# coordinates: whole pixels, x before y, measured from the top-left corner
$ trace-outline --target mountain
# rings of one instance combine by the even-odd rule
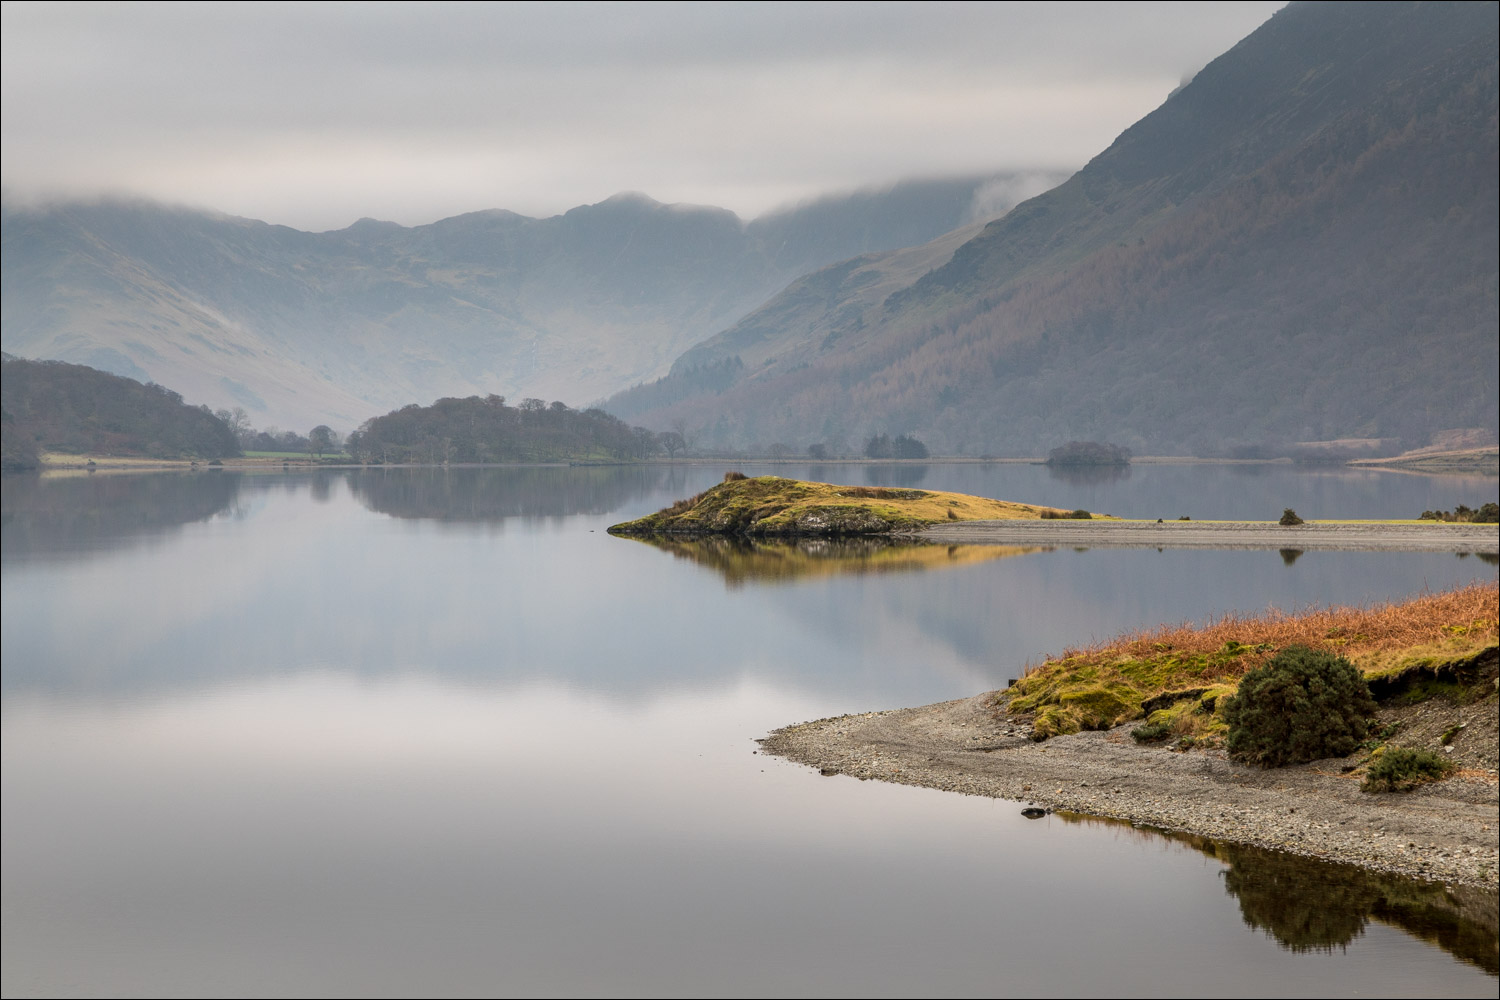
[[[855,444],[874,433],[914,432],[940,453],[1036,454],[1069,439],[1109,440],[1142,452],[1209,453],[1268,443],[1382,437],[1419,445],[1440,429],[1460,427],[1497,431],[1498,197],[1496,3],[1294,3],[1204,69],[1070,179],[971,234],[960,232],[916,248],[839,263],[799,279],[766,305],[680,356],[669,375],[616,396],[605,406],[633,423],[691,428],[703,445],[831,441]]]
[[[626,194],[542,220],[503,211],[476,212],[413,228],[366,218],[339,232],[313,233],[191,209],[121,200],[4,207],[0,339],[11,354],[71,361],[170,385],[215,407],[244,407],[255,424],[356,426],[369,416],[414,401],[477,394],[594,400],[664,372],[673,358],[757,306],[800,274],[849,256],[926,240],[977,218],[988,219],[1062,177],[1037,173],[907,182],[882,190],[826,198],[744,222],[728,210],[657,203],[644,195]]]
[[[48,450],[100,455],[214,459],[241,455],[238,441],[230,427],[203,407],[186,405],[180,395],[157,384],[147,384],[87,367],[59,362],[34,362],[5,355],[0,365],[0,416],[3,420],[3,441],[0,445],[0,466],[9,471],[37,467],[39,451]]]

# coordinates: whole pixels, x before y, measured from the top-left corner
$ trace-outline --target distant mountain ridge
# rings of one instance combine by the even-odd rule
[[[936,452],[1037,454],[1070,439],[1110,440],[1141,452],[1213,452],[1267,442],[1386,436],[1417,446],[1445,427],[1496,428],[1500,199],[1497,195],[1497,5],[1493,3],[1293,3],[1202,71],[1064,184],[1024,203],[955,246],[940,238],[926,251],[886,252],[831,266],[798,280],[761,309],[683,354],[668,377],[614,397],[605,406],[633,423],[691,427],[705,446],[860,440],[873,433],[917,432]]]
[[[366,218],[340,231],[318,233],[144,201],[107,200],[3,209],[3,281],[0,329],[4,350],[26,357],[65,360],[168,385],[216,407],[243,406],[257,424],[353,426],[393,407],[443,396],[497,393],[588,402],[663,372],[673,358],[750,310],[802,273],[849,256],[926,240],[1056,182],[1062,175],[1006,174],[899,183],[889,189],[829,197],[744,222],[726,209],[660,204],[641,194],[625,194],[544,220],[498,210],[471,213],[412,228]]]

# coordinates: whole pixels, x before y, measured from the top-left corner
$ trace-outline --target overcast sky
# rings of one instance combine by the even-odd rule
[[[1263,23],[1281,2],[1162,4],[440,4],[3,4],[3,183],[9,197],[131,192],[309,229],[339,228],[365,215],[414,224],[485,207],[546,216],[626,190],[641,190],[662,201],[722,205],[748,217],[797,199],[912,177],[1019,168],[1079,167],[1196,70]]]

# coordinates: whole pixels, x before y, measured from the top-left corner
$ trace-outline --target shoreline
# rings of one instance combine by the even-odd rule
[[[1489,554],[1500,553],[1500,526],[1475,523],[1358,521],[1311,521],[1295,526],[1282,526],[1274,522],[1228,521],[1141,521],[1099,520],[1051,520],[973,521],[936,525],[911,533],[910,537],[941,544],[1047,545],[1084,547],[1185,548],[1300,550],[1323,549],[1397,551],[1432,551]]]
[[[1136,745],[1128,733],[1133,724],[1032,742],[1029,722],[994,710],[995,691],[973,697],[921,707],[830,718],[784,727],[759,740],[763,752],[810,766],[825,776],[845,775],[1011,800],[1025,805],[1126,821],[1132,824],[1255,846],[1431,880],[1496,889],[1500,860],[1500,780],[1488,746],[1456,777],[1403,793],[1365,794],[1335,759],[1267,771],[1235,764],[1221,752]],[[1494,713],[1488,702],[1456,710],[1480,721]]]

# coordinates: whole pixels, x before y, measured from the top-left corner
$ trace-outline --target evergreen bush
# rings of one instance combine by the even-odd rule
[[[1240,760],[1264,767],[1277,767],[1351,753],[1367,735],[1368,719],[1377,708],[1362,673],[1349,661],[1332,653],[1293,645],[1282,650],[1266,664],[1245,674],[1237,693],[1224,707],[1230,753]]]
[[[1425,782],[1441,780],[1457,768],[1451,760],[1442,755],[1429,750],[1417,748],[1393,748],[1380,755],[1371,763],[1361,789],[1368,792],[1395,791],[1407,791]]]

